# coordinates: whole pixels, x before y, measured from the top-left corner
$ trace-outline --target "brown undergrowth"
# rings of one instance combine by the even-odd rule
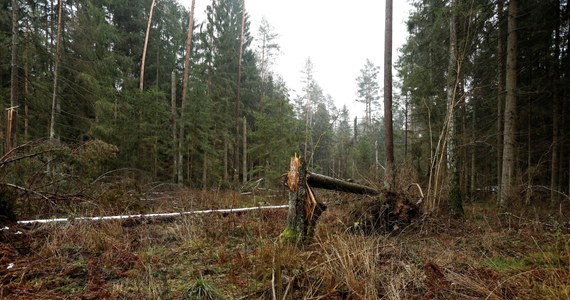
[[[354,221],[346,217],[353,206],[374,199],[319,191],[319,197],[328,204],[328,209],[319,221],[314,243],[302,249],[280,242],[279,235],[285,226],[286,210],[258,211],[239,214],[191,216],[163,221],[123,222],[116,221],[94,222],[76,222],[28,227],[4,223],[0,232],[0,298],[11,299],[194,299],[198,297],[214,299],[522,299],[570,299],[570,233],[567,219],[558,211],[554,214],[548,210],[526,209],[499,213],[493,203],[467,203],[465,220],[455,220],[445,216],[420,218],[396,234],[386,235],[354,230]],[[181,190],[160,190],[165,200],[153,199],[149,211],[177,211],[206,208],[250,206],[262,201],[271,204],[286,204],[285,195],[270,197],[217,192],[206,193]]]

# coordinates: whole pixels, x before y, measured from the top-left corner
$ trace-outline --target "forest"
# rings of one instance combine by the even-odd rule
[[[195,0],[188,8],[176,0],[3,0],[0,12],[0,221],[0,296],[15,299],[403,299],[562,299],[570,297],[570,145],[569,13],[567,0],[411,0],[406,23],[408,36],[403,47],[392,49],[392,0],[386,0],[385,59],[382,67],[369,60],[353,67],[361,74],[354,81],[354,101],[365,109],[351,112],[346,105],[340,107],[315,78],[313,61],[308,56],[298,76],[303,90],[293,93],[274,64],[280,54],[279,35],[265,17],[254,29],[244,0],[209,0],[205,12],[195,12]],[[291,158],[299,155],[310,174],[341,179],[379,192],[368,196],[306,188],[313,202],[326,204],[314,233],[303,243],[284,243],[289,212],[275,207],[287,204],[286,176]],[[85,217],[180,212],[257,206],[258,211],[173,217],[84,222]],[[16,221],[65,218],[63,224],[24,224]],[[420,212],[401,219],[402,206]],[[370,37],[378,38],[381,28],[366,28]],[[197,21],[196,14],[204,13],[204,20]]]

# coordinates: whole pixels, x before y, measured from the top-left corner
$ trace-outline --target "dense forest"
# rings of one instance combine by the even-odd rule
[[[315,78],[316,67],[308,56],[299,72],[300,91],[293,91],[279,73],[275,59],[280,55],[279,34],[265,18],[253,29],[245,0],[209,0],[205,12],[195,12],[195,0],[187,8],[176,0],[3,0],[0,15],[0,297],[15,299],[562,299],[570,298],[570,142],[569,13],[567,0],[410,0],[406,42],[399,48],[392,47],[392,0],[386,0],[385,28],[363,28],[373,40],[385,29],[384,65],[366,59],[354,81],[354,111],[339,106]],[[313,188],[349,186],[332,192]],[[337,43],[356,42],[339,35]]]
[[[117,1],[46,1],[42,2],[4,1],[2,15],[2,44],[4,49],[15,49],[14,56],[8,51],[2,51],[2,106],[14,113],[13,126],[3,122],[3,132],[12,127],[13,134],[3,140],[5,153],[15,146],[45,138],[73,147],[92,141],[106,144],[109,149],[116,149],[116,159],[106,159],[100,171],[121,168],[136,168],[161,181],[171,181],[194,187],[207,187],[220,184],[232,185],[261,177],[275,179],[287,166],[288,156],[306,146],[312,167],[326,173],[346,177],[360,170],[367,176],[375,159],[373,145],[382,137],[376,127],[378,90],[375,66],[367,65],[358,81],[361,100],[367,102],[367,118],[353,129],[347,108],[338,109],[314,80],[311,59],[307,59],[303,74],[304,94],[297,99],[291,99],[287,86],[271,66],[279,49],[277,35],[266,20],[255,30],[251,30],[247,12],[242,23],[242,3],[238,1],[214,1],[207,8],[205,22],[191,24],[191,35],[187,35],[190,13],[176,1]],[[155,14],[149,14],[152,5]],[[189,65],[184,64],[188,54]]]
[[[308,158],[310,169],[335,177],[378,180],[383,177],[385,157],[379,67],[368,60],[355,80],[356,100],[365,104],[363,115],[352,120],[346,107],[338,108],[314,78],[312,61],[308,57],[299,79],[305,88],[294,99],[272,63],[279,52],[278,34],[265,19],[257,29],[250,28],[249,16],[238,0],[218,0],[208,5],[204,22],[196,23],[191,12],[174,0],[148,1],[31,1],[5,0],[0,17],[1,79],[3,166],[14,165],[2,174],[4,182],[33,190],[32,164],[8,163],[18,153],[35,157],[40,146],[85,150],[74,162],[57,160],[55,154],[40,161],[50,175],[93,178],[110,170],[129,168],[140,170],[152,180],[176,183],[196,188],[240,185],[263,177],[274,183],[287,167],[288,157],[298,151]],[[556,202],[567,196],[570,183],[568,100],[568,50],[569,24],[567,1],[466,1],[414,1],[407,23],[409,37],[397,55],[393,113],[396,169],[426,187],[435,207],[441,205],[439,198],[454,189],[457,201],[472,198],[478,190],[498,191],[503,205],[511,198]]]

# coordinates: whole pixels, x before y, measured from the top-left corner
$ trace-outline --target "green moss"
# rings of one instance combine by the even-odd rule
[[[293,229],[289,227],[286,227],[280,236],[280,239],[288,242],[295,243],[299,240],[300,236],[300,234]]]

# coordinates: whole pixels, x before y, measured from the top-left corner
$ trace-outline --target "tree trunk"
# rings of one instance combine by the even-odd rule
[[[286,182],[289,189],[289,207],[287,221],[287,225],[281,236],[285,240],[299,244],[306,244],[312,239],[314,232],[317,220],[326,209],[326,205],[317,201],[314,193],[307,182],[306,164],[304,159],[296,157],[291,158],[290,168]]]
[[[504,133],[501,183],[499,205],[505,207],[508,203],[508,198],[514,183],[514,176],[515,162],[514,158],[515,152],[515,132],[516,112],[517,90],[517,42],[517,22],[516,18],[518,13],[518,0],[510,0],[508,8],[508,27],[507,50],[506,90],[504,117]]]
[[[144,87],[144,81],[145,65],[147,49],[148,44],[149,36],[152,20],[153,12],[155,4],[155,0],[152,0],[152,1],[148,18],[146,31],[142,57],[141,61],[141,65],[139,83],[139,87],[140,91],[143,91]]]
[[[171,77],[171,111],[172,133],[173,143],[172,150],[177,148],[177,123],[176,100],[176,72],[172,70]],[[173,182],[176,182],[178,171],[177,155],[175,151],[173,153]]]
[[[408,93],[406,90],[404,109],[404,162],[412,161],[408,159],[408,143],[409,145],[408,137],[409,123],[408,119],[409,111],[409,106]]]
[[[228,159],[229,153],[229,149],[228,140],[227,136],[224,136],[224,159],[223,157],[224,171],[223,176],[224,182],[228,182],[229,176],[228,170],[229,166],[229,157]]]
[[[558,87],[559,72],[558,67],[558,61],[560,56],[559,37],[559,31],[560,23],[559,25],[560,16],[559,9],[560,5],[558,3],[556,11],[557,11],[557,24],[555,32],[554,46],[554,60],[550,67],[553,68],[552,90],[553,94],[553,127],[552,147],[551,170],[550,199],[551,205],[557,204],[559,198],[559,188],[560,190],[559,181],[560,157],[560,150],[561,146],[560,139],[560,113],[562,109],[559,96]]]
[[[17,108],[19,104],[18,93],[18,10],[19,8],[17,0],[12,0],[12,20],[11,63],[11,70],[10,107],[7,113],[9,117],[7,121],[6,149],[6,153],[16,146],[17,142],[16,140],[17,118]]]
[[[234,161],[234,182],[237,183],[239,178],[239,146],[240,132],[239,128],[240,122],[240,113],[241,91],[241,70],[243,51],[243,45],[245,21],[245,0],[242,0],[242,11],[241,26],[239,43],[239,53],[238,62],[237,77],[236,84],[237,88],[235,104],[235,127],[236,133],[235,138]]]
[[[29,115],[28,104],[30,96],[29,88],[30,74],[30,42],[27,42],[24,55],[24,95],[23,99],[24,103],[24,142],[29,142]],[[31,27],[30,22],[27,23],[26,40],[30,41],[30,34],[32,31]]]
[[[306,171],[306,180],[309,186],[315,188],[319,188],[338,191],[351,193],[355,194],[376,195],[380,194],[380,191],[372,188],[354,183],[339,179],[319,174],[313,173]]]
[[[205,190],[206,190],[207,186],[207,180],[208,174],[207,170],[208,162],[208,154],[206,153],[205,152],[203,158],[202,177],[202,189]]]
[[[177,183],[182,186],[183,182],[183,150],[185,138],[185,129],[184,122],[185,108],[188,86],[188,82],[190,66],[191,49],[191,45],[193,33],[193,21],[195,5],[195,0],[192,0],[191,9],[189,15],[189,20],[186,44],[185,49],[184,72],[183,71],[182,88],[181,102],[180,113],[180,120],[179,127],[180,133],[178,137],[178,170]]]
[[[243,161],[242,170],[242,181],[244,185],[247,183],[247,121],[245,115],[243,118],[243,135],[242,139],[243,143],[243,152],[242,157]]]
[[[384,126],[385,134],[386,172],[385,184],[391,189],[394,187],[395,176],[394,165],[393,134],[392,107],[392,24],[393,0],[386,0],[385,33],[384,69]]]
[[[498,33],[497,56],[497,66],[498,70],[497,87],[497,178],[496,183],[497,187],[501,187],[502,161],[503,132],[503,107],[505,91],[505,66],[504,59],[503,24],[504,19],[503,6],[503,1],[498,1]]]
[[[59,107],[59,100],[57,96],[59,70],[59,68],[61,57],[62,31],[63,7],[63,0],[58,0],[58,26],[56,40],[56,44],[55,61],[54,68],[53,91],[52,98],[51,117],[49,134],[50,140],[55,139],[55,132],[56,112],[57,114],[56,108]]]
[[[449,54],[450,55],[448,67],[447,98],[447,115],[448,119],[447,150],[447,164],[448,168],[447,172],[448,184],[448,199],[452,217],[459,217],[463,215],[462,198],[458,165],[457,137],[456,128],[456,116],[455,101],[457,93],[459,71],[457,61],[457,37],[455,17],[456,4],[454,0],[452,0],[450,4],[451,13],[450,18],[450,31]]]
[[[473,109],[472,112],[471,134],[471,156],[470,187],[470,198],[472,202],[474,198],[475,186],[475,175],[476,171],[475,146],[476,137],[475,128],[475,117],[476,117],[475,113],[475,109]]]

